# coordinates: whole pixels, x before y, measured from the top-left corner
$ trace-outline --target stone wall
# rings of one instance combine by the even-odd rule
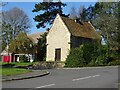
[[[55,49],[60,48],[61,48],[61,61],[65,61],[69,52],[70,48],[70,43],[69,45],[70,39],[70,35],[71,35],[68,30],[64,23],[59,15],[56,16],[58,17],[56,17],[50,30],[49,31],[48,35],[47,36],[47,50],[46,61],[55,61]]]

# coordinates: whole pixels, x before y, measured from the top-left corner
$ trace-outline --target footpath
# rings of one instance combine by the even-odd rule
[[[33,78],[40,77],[50,74],[48,71],[44,70],[31,70],[33,71],[25,74],[23,74],[12,76],[2,76],[2,82],[7,81],[20,80]]]

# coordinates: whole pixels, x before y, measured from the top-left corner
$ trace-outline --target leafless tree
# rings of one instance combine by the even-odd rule
[[[13,8],[7,11],[3,11],[2,14],[2,40],[3,38],[2,48],[4,49],[8,43],[10,43],[11,40],[14,40],[17,35],[21,32],[26,32],[24,33],[28,32],[31,25],[30,20],[26,13],[22,10],[16,7]]]
[[[0,1],[0,6],[4,6],[8,4],[8,2],[3,3],[1,2]]]
[[[2,22],[7,25],[10,25],[11,26],[12,38],[13,40],[17,34],[18,35],[19,32],[28,32],[29,30],[28,29],[30,28],[31,24],[29,19],[26,13],[22,10],[16,7],[13,8],[7,11],[2,12]]]
[[[70,18],[73,19],[77,19],[77,12],[74,6],[72,6],[70,12]]]
[[[78,10],[78,15],[77,15],[79,19],[81,19],[84,7],[85,6],[80,6]]]
[[[73,19],[77,19],[81,21],[84,21],[85,15],[85,7],[84,6],[80,6],[80,7],[76,9],[73,5],[71,8],[70,14],[70,18]]]

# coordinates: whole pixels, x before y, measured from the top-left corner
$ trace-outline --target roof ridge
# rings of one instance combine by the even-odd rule
[[[28,37],[35,43],[37,43],[38,40],[36,39],[38,38],[42,37],[40,36],[42,35],[46,32],[37,32],[39,33],[29,34]]]
[[[44,33],[46,32],[35,32],[37,33],[27,34],[28,35],[32,35],[37,34]]]
[[[89,24],[91,23],[84,21],[86,22],[82,21],[81,20],[82,24],[76,22],[72,19],[62,16],[59,15],[63,22],[66,26],[71,34],[74,36],[88,38],[96,39],[100,39],[100,35],[95,29],[92,25],[93,24]]]

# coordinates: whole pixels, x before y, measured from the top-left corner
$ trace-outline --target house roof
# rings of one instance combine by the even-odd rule
[[[39,35],[42,35],[46,32],[38,32],[40,33],[36,33],[27,35],[32,41],[33,43],[37,43],[38,40],[36,40],[42,36]],[[1,53],[1,55],[8,55],[8,47],[6,47],[5,50],[4,49]],[[9,53],[10,54],[11,54],[10,50]]]
[[[61,16],[60,16],[67,27],[69,31],[73,36],[80,37],[88,38],[97,39],[101,39],[101,37],[99,33],[95,31],[95,30],[91,23],[87,22],[84,22],[76,23],[75,20],[71,19]]]
[[[32,43],[37,43],[38,40],[36,40],[42,36],[39,35],[42,35],[46,32],[38,32],[40,33],[30,34],[27,36],[34,42]]]
[[[1,53],[1,55],[11,55],[12,54],[9,50],[9,53],[7,48],[6,46],[5,51],[4,49]]]
[[[4,49],[1,53],[1,55],[7,55],[9,53],[5,50]]]

